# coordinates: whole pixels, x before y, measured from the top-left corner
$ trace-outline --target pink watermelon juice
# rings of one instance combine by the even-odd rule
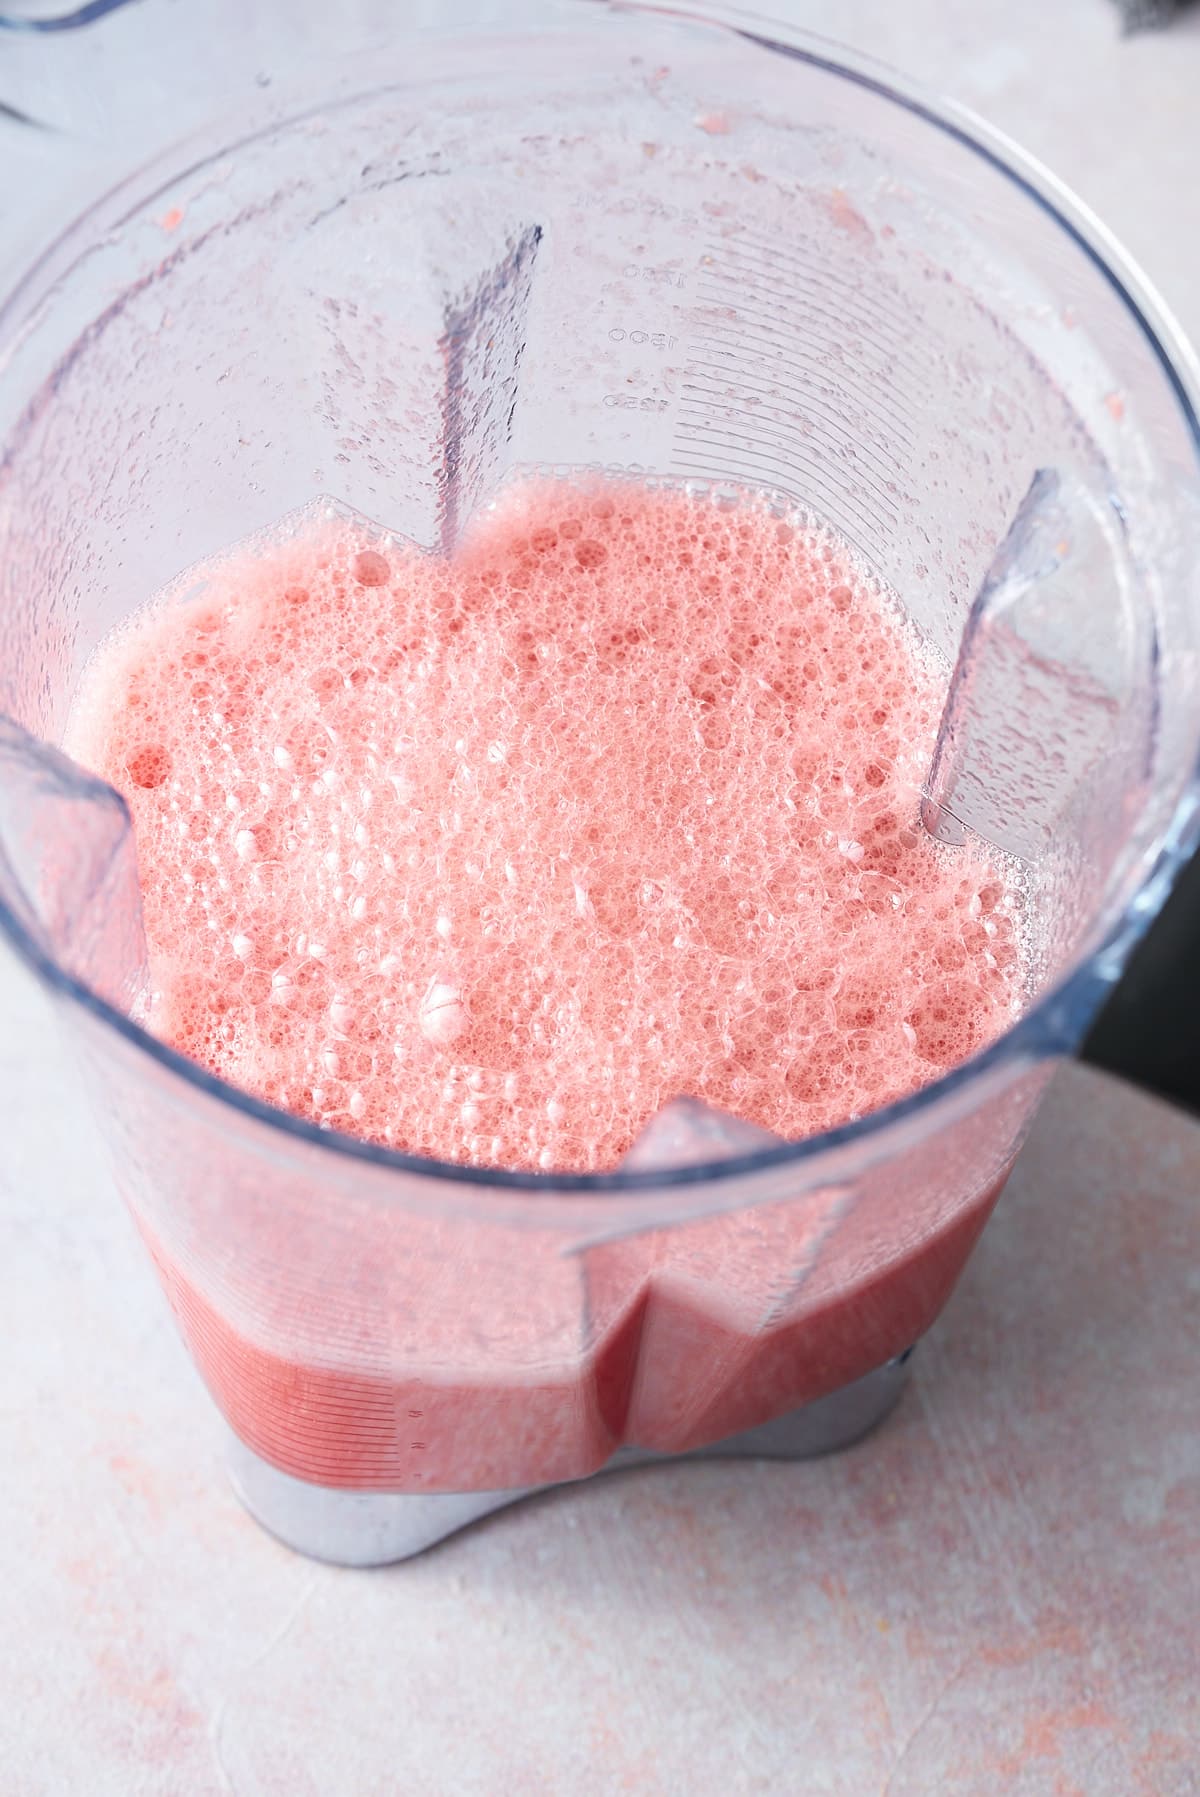
[[[919,829],[917,808],[944,685],[888,599],[829,534],[750,497],[737,504],[634,484],[512,486],[446,561],[339,514],[321,514],[196,571],[104,644],[83,680],[65,746],[126,795],[134,821],[150,960],[149,1028],[226,1080],[320,1125],[449,1162],[551,1171],[613,1169],[660,1107],[684,1093],[789,1138],[852,1120],[937,1076],[1006,1028],[1022,999],[1016,893],[1005,870],[972,849],[947,851]],[[868,1299],[786,1328],[766,1328],[781,1266],[814,1249],[811,1209],[788,1204],[596,1251],[589,1276],[613,1325],[547,1399],[528,1367],[504,1394],[486,1378],[438,1387],[438,1449],[422,1444],[424,1485],[505,1483],[510,1469],[481,1448],[502,1403],[545,1418],[545,1452],[524,1428],[520,1483],[562,1474],[558,1402],[574,1407],[595,1462],[626,1434],[653,1446],[694,1446],[864,1371],[917,1334],[943,1299],[987,1211],[982,1199],[952,1228],[870,1281]],[[399,1399],[391,1384],[296,1364],[232,1331],[160,1248],[156,1256],[207,1377],[241,1434],[302,1477],[405,1488],[409,1460],[379,1449],[382,1425],[345,1430],[347,1412],[391,1415]],[[453,1360],[458,1317],[449,1292],[422,1313],[420,1329],[440,1364]],[[507,1332],[534,1367],[547,1323],[516,1290]],[[288,1446],[287,1414],[303,1401],[308,1447]]]

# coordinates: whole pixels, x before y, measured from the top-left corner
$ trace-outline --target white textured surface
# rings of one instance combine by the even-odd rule
[[[1082,1073],[1060,1079],[966,1280],[922,1354],[912,1389],[883,1433],[849,1454],[808,1466],[720,1465],[639,1471],[511,1510],[410,1566],[368,1576],[303,1563],[262,1535],[238,1508],[219,1470],[221,1429],[176,1338],[135,1234],[96,1165],[94,1141],[40,995],[9,960],[0,961],[0,1305],[8,1350],[0,1367],[0,1794],[4,1797],[296,1797],[538,1793],[777,1793],[838,1797],[1180,1797],[1200,1791],[1200,1709],[1194,1663],[1200,1595],[1200,1453],[1194,1378],[1200,1352],[1200,1129]],[[1103,0],[833,0],[790,6],[788,16],[897,62],[986,112],[1070,181],[1139,256],[1188,327],[1200,334],[1200,246],[1192,214],[1200,140],[1200,11],[1165,36],[1122,44]],[[2,137],[6,241],[32,243],[46,220],[36,183],[58,153]]]

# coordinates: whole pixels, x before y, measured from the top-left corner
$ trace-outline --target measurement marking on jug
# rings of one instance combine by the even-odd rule
[[[803,410],[798,397],[791,408],[779,401],[780,390],[743,377],[720,388],[696,377],[696,369],[727,376],[730,370],[696,359],[688,366],[681,387],[682,392],[702,395],[708,413],[734,413],[806,436],[816,436],[815,427],[826,423],[836,430],[845,428],[847,421],[839,411],[823,404],[823,396],[805,395]],[[874,458],[869,440],[861,434],[841,446],[840,459],[852,460],[879,493],[881,503],[891,506],[885,470]],[[681,403],[699,410],[701,401],[685,400]]]
[[[686,287],[686,276],[682,271],[666,267],[633,263],[624,266],[622,273],[626,279],[637,279],[682,289]]]
[[[691,354],[682,371],[673,438],[673,466],[700,476],[765,481],[819,507],[852,538],[875,542],[895,529],[896,462],[907,460],[914,444],[909,423],[890,399],[878,344],[860,361],[846,345],[847,320],[828,310],[828,294],[812,298],[791,273],[746,266],[736,243],[709,250],[698,273]]]
[[[827,347],[797,333],[794,340],[798,348],[809,350],[813,360],[806,366],[785,353],[777,338],[760,333],[736,319],[732,325],[708,321],[708,335],[698,334],[694,342],[724,356],[730,364],[730,372],[738,375],[747,365],[754,374],[770,373],[778,384],[783,384],[782,368],[794,383],[788,390],[795,394],[819,391],[841,400],[853,399],[860,410],[859,429],[865,430],[872,423],[885,425],[903,450],[912,449],[913,438],[907,423],[882,393],[862,391],[855,380],[840,366],[841,387],[834,387],[819,375],[820,362],[831,354]]]
[[[907,418],[894,407],[885,384],[877,378],[868,389],[860,385],[857,369],[846,357],[846,322],[818,312],[806,304],[798,308],[794,295],[783,317],[766,315],[750,302],[760,297],[751,282],[736,281],[733,295],[698,290],[698,297],[712,305],[714,314],[703,322],[714,347],[727,354],[771,366],[773,373],[780,364],[809,386],[817,377],[823,363],[836,363],[840,392],[857,400],[866,418],[882,418],[907,445],[912,442]],[[889,353],[874,374],[881,377],[895,360]],[[817,329],[822,322],[829,323],[829,331]],[[786,336],[779,328],[786,324]]]
[[[597,474],[609,474],[638,476],[656,472],[656,465],[650,462],[632,461],[626,462],[593,460],[588,462],[534,462],[521,464],[522,472],[558,479],[583,477],[589,478]]]
[[[861,548],[864,542],[877,542],[884,527],[858,494],[830,482],[829,469],[811,456],[794,453],[776,453],[751,440],[708,431],[676,440],[671,465],[678,474],[759,486],[782,492],[825,515],[846,538]]]
[[[748,227],[739,240],[729,245],[728,259],[739,279],[745,275],[761,284],[767,292],[778,293],[776,283],[782,279],[787,285],[782,298],[794,308],[797,296],[803,297],[806,305],[816,308],[818,300],[825,301],[831,310],[819,310],[842,333],[848,324],[873,334],[870,340],[887,364],[904,364],[917,382],[923,378],[924,365],[909,347],[911,328],[907,310],[893,310],[870,295],[845,285],[834,294],[814,276],[811,266],[780,242],[761,242]],[[719,273],[715,258],[710,272]]]
[[[633,394],[624,394],[608,393],[603,396],[602,404],[606,407],[662,413],[669,409],[669,400],[652,396],[644,396]]]
[[[858,515],[848,506],[846,493],[829,487],[820,470],[807,460],[792,457],[785,461],[738,445],[715,441],[709,454],[702,447],[674,457],[674,466],[681,472],[694,474],[705,479],[720,479],[757,483],[784,493],[803,504],[823,504],[832,518],[837,518],[839,532],[861,549],[863,532],[867,541],[872,540],[873,522]],[[853,527],[845,522],[848,517]]]
[[[732,248],[740,259],[757,265],[773,279],[784,278],[794,287],[835,300],[839,311],[854,312],[884,323],[897,332],[906,334],[911,320],[897,293],[893,295],[900,310],[893,310],[878,294],[848,285],[838,286],[836,294],[830,293],[828,284],[815,273],[811,261],[782,239],[766,239],[759,235],[753,226],[745,226]]]
[[[864,305],[852,289],[842,288],[833,296],[822,284],[812,281],[798,264],[780,268],[776,257],[770,264],[743,247],[730,246],[729,266],[705,269],[702,280],[751,287],[764,299],[778,304],[789,318],[801,302],[806,311],[825,320],[841,334],[849,327],[883,333],[888,341],[872,338],[872,345],[888,360],[907,351],[903,333],[906,322],[869,303]]]
[[[883,419],[907,447],[911,442],[909,420],[923,408],[925,385],[925,368],[911,347],[909,320],[870,302],[847,287],[832,296],[799,262],[780,268],[787,254],[773,247],[767,268],[742,242],[729,244],[722,267],[712,257],[698,284],[698,295],[716,309],[710,326],[732,342],[748,340],[779,354],[781,342],[805,348],[815,369],[822,361],[836,364],[840,391],[861,403],[866,420]],[[752,326],[765,330],[765,340]]]
[[[620,326],[609,328],[608,337],[613,343],[627,342],[634,346],[647,346],[657,349],[672,349],[678,345],[678,337],[664,331],[650,331],[640,327],[629,329]]]
[[[895,404],[897,393],[903,398],[906,384],[896,376],[901,368],[919,382],[922,373],[907,346],[907,322],[870,307],[858,307],[858,297],[849,288],[832,295],[812,279],[811,272],[782,252],[772,251],[772,262],[764,267],[754,249],[737,239],[704,255],[697,280],[697,298],[714,309],[706,327],[719,339],[722,353],[737,353],[776,365],[781,362],[811,386],[824,363],[837,367],[837,397],[861,405],[864,421],[884,421],[903,448],[911,447],[910,412]],[[796,351],[807,359],[797,363]]]
[[[760,440],[779,447],[789,455],[804,457],[814,448],[826,447],[817,426],[826,421],[836,428],[843,422],[835,415],[827,420],[810,400],[813,416],[806,418],[791,417],[776,404],[737,403],[748,396],[726,392],[693,378],[683,382],[683,392],[701,397],[682,399],[679,408],[680,430],[711,437],[716,431],[757,444]],[[895,521],[895,504],[860,443],[850,442],[826,451],[826,458],[852,469],[855,480],[862,483],[874,497],[879,511]],[[731,419],[748,421],[749,431],[727,421]]]
[[[707,431],[677,445],[672,463],[682,472],[691,472],[710,477],[717,474],[779,488],[806,503],[823,505],[844,535],[875,541],[887,531],[887,524],[859,492],[834,482],[828,464],[810,455],[766,450],[752,440]]]
[[[778,337],[756,329],[757,319],[745,312],[737,318],[736,335],[732,329],[727,336],[708,340],[708,346],[758,372],[768,371],[776,375],[781,365],[801,381],[803,391],[822,391],[857,409],[863,420],[875,420],[886,425],[890,433],[906,447],[911,447],[912,434],[906,417],[895,408],[880,382],[866,387],[843,354],[797,330],[791,336],[791,347],[810,356],[808,364],[798,362],[785,352]],[[822,364],[833,364],[837,370],[836,379],[821,375]]]
[[[723,454],[734,453],[793,477],[803,470],[809,483],[819,485],[827,500],[836,497],[840,506],[852,507],[859,525],[885,529],[896,520],[895,504],[857,445],[831,443],[821,426],[826,421],[818,416],[802,421],[780,416],[776,407],[738,404],[738,397],[692,379],[683,383],[685,395],[678,409],[676,428],[676,454],[689,455],[706,446]],[[848,484],[834,494],[829,492],[821,468],[828,472],[835,467],[845,470]]]

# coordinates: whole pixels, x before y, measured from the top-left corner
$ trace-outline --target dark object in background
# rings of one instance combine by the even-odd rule
[[[1200,937],[1196,928],[1200,910],[1200,853],[1186,865],[1164,905],[1090,1029],[1079,1052],[1082,1060],[1113,1074],[1174,1105],[1200,1116],[1200,1033],[1196,1027],[1200,989]]]
[[[1188,0],[1114,0],[1121,15],[1124,32],[1130,34],[1167,25],[1180,9],[1181,4],[1186,4]]]

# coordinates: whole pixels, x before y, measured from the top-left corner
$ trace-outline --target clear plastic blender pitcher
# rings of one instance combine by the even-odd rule
[[[307,1552],[360,1564],[402,1557],[512,1496],[642,1456],[713,1451],[801,1455],[842,1444],[882,1416],[898,1390],[904,1356],[938,1314],[995,1201],[1055,1061],[1076,1051],[1195,838],[1199,466],[1192,366],[1169,320],[1081,208],[990,132],[842,52],[754,22],[629,5],[545,9],[536,32],[399,37],[251,90],[224,120],[155,158],[85,215],[21,281],[0,319],[0,927],[53,993],[89,1073],[124,1192],[198,1367],[229,1425],[238,1489],[267,1527]],[[681,1098],[652,1123],[617,1173],[569,1177],[436,1164],[323,1131],[234,1090],[148,1036],[134,1019],[142,960],[135,863],[124,804],[55,750],[81,669],[102,636],[182,569],[310,504],[346,506],[440,554],[508,477],[527,471],[761,488],[829,523],[896,592],[946,675],[946,716],[926,795],[924,825],[949,841],[976,834],[1020,862],[1029,923],[1030,1001],[1024,1020],[971,1062],[900,1102],[823,1137],[788,1143]]]

